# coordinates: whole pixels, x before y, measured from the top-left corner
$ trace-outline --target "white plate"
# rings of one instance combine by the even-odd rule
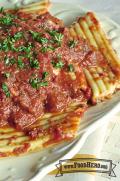
[[[79,132],[79,137],[75,140],[73,142],[65,143],[54,148],[28,155],[29,156],[21,156],[21,157],[1,159],[0,162],[0,181],[25,181],[29,180],[33,181],[37,181],[41,179],[49,172],[53,169],[55,168],[55,164],[58,163],[59,159],[63,159],[70,158],[76,154],[80,149],[84,143],[89,134],[95,130],[97,128],[103,124],[104,126],[104,122],[109,121],[111,116],[119,111],[120,111],[120,102],[119,104],[120,97],[120,93],[117,93],[112,99],[91,108],[86,112],[84,117],[81,122],[81,126]],[[51,9],[50,11],[51,13],[59,18],[63,19],[66,25],[68,25],[73,22],[76,18],[82,14],[84,14],[86,10],[77,5],[59,4],[54,4]],[[120,26],[115,23],[111,20],[99,14],[98,15],[98,16],[100,20],[105,31],[112,40],[112,43],[114,47],[118,52],[119,54],[120,50]],[[4,3],[5,5],[5,0]]]

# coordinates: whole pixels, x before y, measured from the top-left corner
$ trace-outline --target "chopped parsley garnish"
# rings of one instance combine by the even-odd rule
[[[6,96],[6,97],[10,97],[10,92],[6,83],[2,83],[2,89]]]
[[[30,84],[33,88],[38,89],[40,87],[44,86],[48,86],[48,82],[47,81],[43,82],[42,83],[41,79],[36,77],[37,78],[31,78],[29,81]]]
[[[24,49],[27,53],[29,51],[30,52],[31,47],[30,43],[26,48],[25,46],[21,46],[17,48],[14,46],[15,41],[21,39],[19,38],[23,37],[23,33],[21,32],[17,32],[19,33],[16,33],[13,37],[9,36],[3,40],[4,41],[0,43],[0,49],[6,52],[10,50],[18,52],[19,51],[23,51]]]
[[[59,62],[52,61],[51,64],[52,62],[53,67],[58,68],[62,68],[64,65],[65,64],[61,61],[57,61]]]
[[[29,82],[33,88],[37,88],[36,89],[40,87],[38,86],[40,81],[39,78],[31,78],[29,81]]]
[[[10,77],[10,73],[8,72],[7,72],[3,73],[3,74],[5,78],[9,78]]]
[[[32,47],[31,43],[30,45],[29,43],[27,47],[26,46],[24,50],[26,53],[30,53]]]
[[[56,58],[57,58],[57,62],[53,60],[51,63],[52,63],[53,67],[57,68],[61,68],[65,65],[64,64],[62,61],[62,55],[60,54],[58,54]]]
[[[20,69],[23,69],[25,65],[22,59],[24,57],[19,56],[18,58],[17,65]]]
[[[26,46],[23,45],[18,47],[17,49],[16,47],[16,51],[19,52],[23,52],[23,51],[27,53],[30,53],[31,51],[32,46],[33,47],[31,43],[27,43],[29,44]]]
[[[11,25],[13,20],[13,16],[11,14],[7,14],[7,13],[1,17],[0,18],[0,23],[4,25]]]
[[[16,40],[18,40],[23,37],[23,32],[17,32],[14,36],[13,38]]]
[[[49,73],[47,72],[43,72],[42,76],[42,80],[46,78]]]
[[[32,59],[31,57],[30,62],[30,67],[33,68],[39,68],[39,61],[36,59]]]
[[[33,55],[33,54],[32,50],[31,52],[25,54],[24,57],[31,59]]]
[[[10,50],[18,52],[16,51],[18,51],[16,47],[14,46],[13,42],[10,42]]]
[[[35,32],[30,30],[29,32],[30,32],[33,38],[34,39],[35,39],[41,34],[37,32]]]
[[[16,62],[15,58],[10,58],[10,64],[12,65],[16,63]]]
[[[55,48],[51,46],[46,46],[48,47],[42,47],[41,50],[42,53],[45,53],[49,51],[54,51],[55,49]]]
[[[49,30],[47,31],[51,36],[55,36],[56,32],[57,33],[59,32],[56,30]]]
[[[13,58],[5,57],[4,60],[5,65],[8,66],[12,65],[16,63],[16,60]]]
[[[61,45],[64,35],[63,34],[58,32],[59,31],[53,30],[47,32],[53,37],[53,41],[59,45],[57,46],[61,46]]]
[[[48,43],[48,39],[43,37],[38,37],[37,40],[39,42],[42,44],[44,44]]]
[[[24,46],[24,45],[17,48],[17,51],[20,52],[25,51],[23,52],[30,53],[32,46],[30,43],[28,46]]]
[[[74,72],[74,68],[72,64],[69,64],[68,67],[68,71],[70,72]]]
[[[15,40],[9,36],[3,40],[4,41],[0,43],[0,49],[6,52],[10,50],[12,50],[16,51],[16,47],[15,49],[14,44]]]
[[[74,48],[76,46],[77,42],[78,41],[72,40],[71,39],[68,43],[68,45],[70,48]]]
[[[55,42],[59,44],[60,46],[63,38],[63,34],[59,33],[56,33],[56,35],[54,37]]]
[[[3,40],[4,41],[0,43],[0,49],[6,52],[10,50],[17,52],[22,52],[23,51],[27,53],[30,53],[32,46],[31,42],[30,44],[29,42],[27,46],[25,46],[23,45],[18,47],[17,49],[14,45],[15,40],[17,40],[18,39],[18,35],[16,39],[13,38],[15,37],[11,37],[9,36]],[[19,33],[19,39],[21,35],[22,37],[22,34],[20,35]]]
[[[10,58],[9,57],[5,57],[4,60],[5,65],[9,66],[10,64]]]
[[[20,52],[25,51],[26,47],[24,46],[19,46],[17,50]]]
[[[8,51],[9,49],[10,44],[7,38],[5,39],[4,40],[0,45],[0,49],[2,49],[4,51]]]
[[[48,39],[44,37],[42,37],[40,33],[31,31],[30,32],[34,40],[38,41],[39,43],[44,44],[48,43]]]
[[[4,12],[4,8],[2,6],[0,9],[0,13],[3,13]]]

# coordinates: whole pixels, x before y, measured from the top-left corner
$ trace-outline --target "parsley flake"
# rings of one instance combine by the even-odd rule
[[[38,78],[37,77],[35,78],[31,78],[29,81],[30,84],[33,88],[38,89],[40,87],[44,86],[48,86],[48,82],[47,81],[43,82]]]
[[[16,51],[16,48],[14,46],[14,42],[15,42],[14,38],[12,38],[9,36],[2,41],[4,42],[1,42],[0,47],[0,49],[6,52],[10,50],[12,50]]]
[[[13,58],[5,57],[4,60],[5,65],[8,66],[12,65],[16,63],[16,60]]]
[[[13,38],[16,40],[18,40],[23,37],[23,32],[17,32],[14,36]]]
[[[31,59],[30,60],[30,67],[33,68],[39,68],[39,62],[36,58],[35,60]]]
[[[48,47],[42,47],[41,50],[42,53],[45,53],[49,51],[54,51],[55,49],[55,48],[51,46],[46,46]]]
[[[9,44],[10,46],[8,39],[6,39],[8,38],[4,39],[0,46],[0,50],[1,49],[4,51],[8,51],[9,49]]]
[[[0,23],[4,25],[11,25],[13,20],[13,16],[10,14],[5,14],[4,16],[0,17]]]
[[[42,79],[45,79],[49,73],[47,72],[43,72],[42,77]]]
[[[3,13],[4,11],[4,7],[1,7],[0,9],[0,13]]]
[[[70,72],[74,72],[74,68],[72,64],[69,64],[68,67],[68,71]]]
[[[29,31],[34,39],[38,37],[40,34],[37,32],[35,32],[31,30]]]
[[[3,74],[5,78],[9,78],[10,77],[10,73],[8,72],[7,72],[3,73]]]
[[[44,44],[48,43],[48,39],[43,37],[38,37],[37,40],[39,42],[42,44]]]
[[[52,61],[51,64],[52,62],[53,67],[58,68],[62,68],[64,65],[65,64],[61,61],[56,62]]]
[[[42,37],[40,33],[31,31],[30,32],[34,40],[38,41],[39,43],[44,44],[48,43],[48,39],[44,37]]]
[[[53,41],[59,45],[57,46],[61,46],[61,45],[64,35],[63,34],[58,32],[59,31],[53,30],[52,31],[48,31],[49,34],[53,37]]]
[[[32,46],[31,44],[28,44],[28,46],[24,46],[24,45],[17,48],[17,51],[20,52],[25,51],[23,52],[30,53]]]
[[[18,59],[17,64],[20,69],[23,69],[25,65],[23,61],[21,56],[19,56]]]
[[[8,87],[6,83],[2,83],[2,89],[6,96],[6,97],[10,97],[10,92]]]
[[[77,42],[78,41],[72,40],[71,39],[68,43],[68,45],[70,48],[74,48],[76,46]]]

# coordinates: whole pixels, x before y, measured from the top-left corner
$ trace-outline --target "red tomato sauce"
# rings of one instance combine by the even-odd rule
[[[67,107],[72,103],[77,102],[87,102],[91,97],[91,90],[86,81],[82,68],[85,67],[98,64],[105,66],[105,62],[103,57],[100,52],[93,50],[86,41],[81,38],[79,42],[74,40],[70,40],[68,30],[63,26],[63,22],[53,17],[48,13],[41,16],[35,16],[19,12],[14,15],[3,12],[0,15],[0,85],[0,127],[9,125],[30,135],[34,135],[31,137],[37,137],[38,133],[37,129],[32,130],[29,133],[29,127],[36,122],[37,118],[42,116],[47,112],[57,113],[58,112],[64,112]],[[61,131],[55,127],[51,129],[54,131],[54,135],[58,140],[61,136]],[[71,74],[75,74],[75,78],[73,79]],[[21,152],[21,149],[14,152]],[[38,131],[42,132],[40,127]]]

